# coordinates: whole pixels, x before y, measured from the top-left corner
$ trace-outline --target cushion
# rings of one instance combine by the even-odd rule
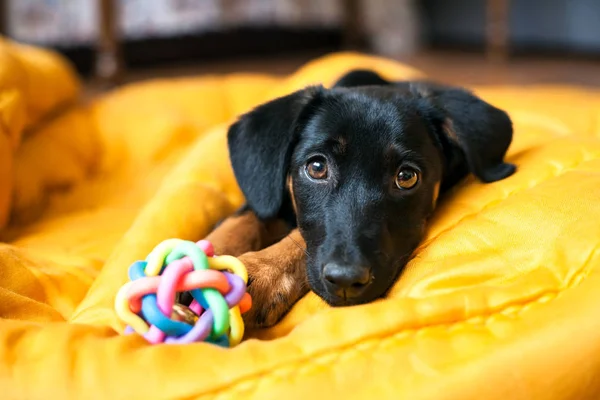
[[[197,240],[244,201],[227,160],[226,129],[236,116],[265,101],[312,83],[330,84],[352,68],[372,68],[391,80],[423,77],[422,73],[395,61],[354,53],[334,54],[315,60],[288,77],[240,74],[150,81],[122,87],[87,104],[63,101],[77,96],[50,81],[76,82],[76,77],[58,56],[30,57],[29,78],[45,83],[37,89],[15,86],[14,95],[31,106],[15,113],[14,102],[0,101],[4,142],[12,143],[12,186],[1,188],[11,195],[5,206],[12,221],[0,232],[0,382],[5,398],[54,399],[95,397],[163,399],[216,398],[300,398],[520,399],[581,399],[600,394],[600,319],[596,318],[600,295],[600,143],[600,94],[579,88],[559,86],[505,87],[475,87],[474,92],[512,115],[516,134],[507,159],[519,166],[516,175],[486,186],[469,176],[442,200],[423,243],[388,297],[367,305],[331,309],[313,294],[306,295],[276,327],[252,332],[237,348],[225,349],[204,343],[152,346],[136,335],[125,336],[112,308],[117,289],[127,281],[127,267],[169,237]],[[48,105],[67,104],[33,126],[26,123]],[[17,58],[28,58],[30,48],[10,48]],[[36,103],[41,94],[48,103]]]
[[[70,66],[60,57],[54,53],[33,47],[12,42],[0,37],[0,176],[4,184],[0,188],[0,229],[8,222],[14,176],[13,154],[20,145],[22,135],[32,130],[34,126],[75,99],[79,90],[79,83]]]

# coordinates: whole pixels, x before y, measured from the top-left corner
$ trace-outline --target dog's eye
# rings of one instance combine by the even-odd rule
[[[402,190],[408,190],[414,188],[418,183],[420,179],[420,173],[415,169],[411,167],[405,167],[401,167],[397,174],[395,179],[395,183],[398,188]]]
[[[328,178],[328,169],[327,164],[325,158],[321,157],[314,157],[308,161],[305,168],[307,173],[310,178],[317,180],[322,180]]]

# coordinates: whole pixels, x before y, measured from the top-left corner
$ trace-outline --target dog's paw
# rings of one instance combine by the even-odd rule
[[[246,267],[248,272],[248,291],[252,298],[252,308],[243,315],[246,326],[251,329],[271,327],[280,321],[291,308],[307,290],[303,280],[298,279],[294,271],[288,271],[280,265],[276,265],[272,259],[262,256],[260,252],[249,252],[239,257]]]

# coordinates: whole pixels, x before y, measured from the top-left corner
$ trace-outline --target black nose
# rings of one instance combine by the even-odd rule
[[[330,289],[338,296],[347,298],[356,297],[361,294],[371,281],[371,276],[370,267],[341,265],[334,263],[327,263],[323,269],[323,277]]]

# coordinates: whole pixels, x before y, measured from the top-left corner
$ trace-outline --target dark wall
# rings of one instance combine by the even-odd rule
[[[511,44],[515,49],[530,50],[548,50],[591,53],[600,53],[600,0],[511,0],[510,24]],[[475,47],[484,45],[485,29],[485,0],[423,0],[424,17],[428,22],[426,29],[426,36],[433,45],[459,45]]]

